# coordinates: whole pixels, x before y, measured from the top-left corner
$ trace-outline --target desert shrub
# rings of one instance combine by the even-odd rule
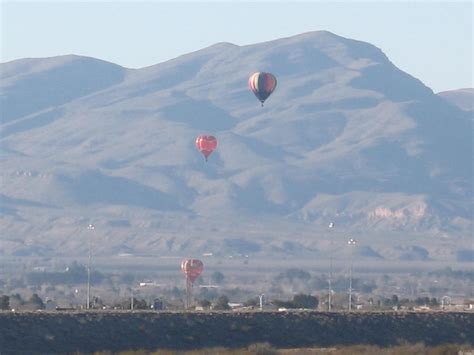
[[[248,349],[251,354],[260,355],[275,355],[279,352],[268,343],[266,342],[263,343],[259,343],[253,344],[248,347]]]
[[[446,345],[441,345],[433,348],[427,353],[430,355],[457,355],[461,352],[461,348],[464,348],[459,345],[451,344],[444,344]]]

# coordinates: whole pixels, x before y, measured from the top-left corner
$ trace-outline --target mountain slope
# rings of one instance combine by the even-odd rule
[[[1,110],[2,124],[16,120],[39,111],[67,103],[79,97],[84,96],[116,84],[123,80],[125,73],[124,68],[110,63],[91,58],[70,55],[58,57],[39,59],[23,59],[2,64],[0,72],[0,89],[2,93]]]
[[[79,71],[61,58],[53,60],[63,78],[75,77],[72,93],[59,100],[54,90],[64,84],[51,73],[49,59],[36,60],[34,73],[23,69],[23,62],[2,64],[1,70],[11,80],[2,89],[6,118],[2,122],[2,206],[5,237],[17,249],[28,240],[27,233],[43,236],[46,244],[63,245],[61,253],[74,253],[81,244],[66,238],[64,232],[75,233],[90,220],[100,226],[103,253],[118,245],[132,246],[137,252],[202,251],[213,245],[216,249],[225,238],[255,239],[263,245],[262,252],[271,252],[272,244],[278,250],[281,240],[300,243],[310,250],[319,248],[321,241],[311,238],[312,231],[332,221],[353,234],[384,233],[466,236],[472,226],[472,121],[467,113],[449,104],[416,79],[396,68],[380,50],[370,44],[343,38],[323,31],[243,47],[222,43],[143,69],[127,70],[108,63],[74,57],[75,61],[90,63],[90,70]],[[262,108],[247,88],[247,78],[253,71],[270,71],[278,77],[278,88]],[[203,132],[218,136],[219,146],[206,165],[194,146],[194,138]],[[37,98],[22,87],[40,75],[42,86],[51,88],[51,93]],[[23,109],[16,104],[29,98],[31,102]]]
[[[468,111],[474,111],[474,88],[466,88],[464,89],[446,91],[438,93],[439,96],[463,110]]]

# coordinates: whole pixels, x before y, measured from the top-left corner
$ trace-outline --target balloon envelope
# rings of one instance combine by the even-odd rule
[[[207,161],[208,156],[216,149],[217,145],[217,140],[214,136],[208,135],[201,135],[196,138],[196,142],[195,143],[198,150],[203,154]]]
[[[194,283],[195,280],[199,277],[203,270],[203,262],[197,259],[187,259],[182,261],[181,265],[181,269],[185,275],[187,279]]]
[[[277,84],[277,81],[274,75],[270,73],[260,72],[256,72],[250,76],[248,83],[250,89],[255,95],[263,105],[264,101],[268,98],[275,89]]]

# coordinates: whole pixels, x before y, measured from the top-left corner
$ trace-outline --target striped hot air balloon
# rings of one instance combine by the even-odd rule
[[[275,90],[277,83],[277,81],[274,75],[270,73],[260,72],[256,72],[250,76],[248,83],[250,89],[261,103],[262,107],[265,101],[271,94]]]
[[[203,154],[206,160],[207,161],[210,154],[216,149],[217,145],[217,140],[214,136],[208,135],[201,135],[196,138],[195,145],[196,143],[196,148]]]

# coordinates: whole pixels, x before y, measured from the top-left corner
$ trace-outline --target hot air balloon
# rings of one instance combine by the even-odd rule
[[[187,279],[188,279],[193,283],[199,277],[203,270],[203,264],[201,260],[195,259],[187,259],[182,261],[181,265],[181,269],[185,275]]]
[[[217,140],[214,136],[208,135],[201,135],[196,138],[196,139],[195,143],[197,148],[204,156],[206,161],[207,161],[210,154],[216,149],[217,145]]]
[[[186,279],[186,308],[189,308],[191,302],[193,282],[200,276],[203,270],[203,264],[201,260],[195,259],[184,259],[181,264],[181,269],[185,275]]]
[[[264,102],[271,94],[275,89],[277,84],[277,81],[274,75],[270,73],[260,72],[256,72],[250,76],[248,83],[250,89],[261,103],[262,107],[263,107]]]

